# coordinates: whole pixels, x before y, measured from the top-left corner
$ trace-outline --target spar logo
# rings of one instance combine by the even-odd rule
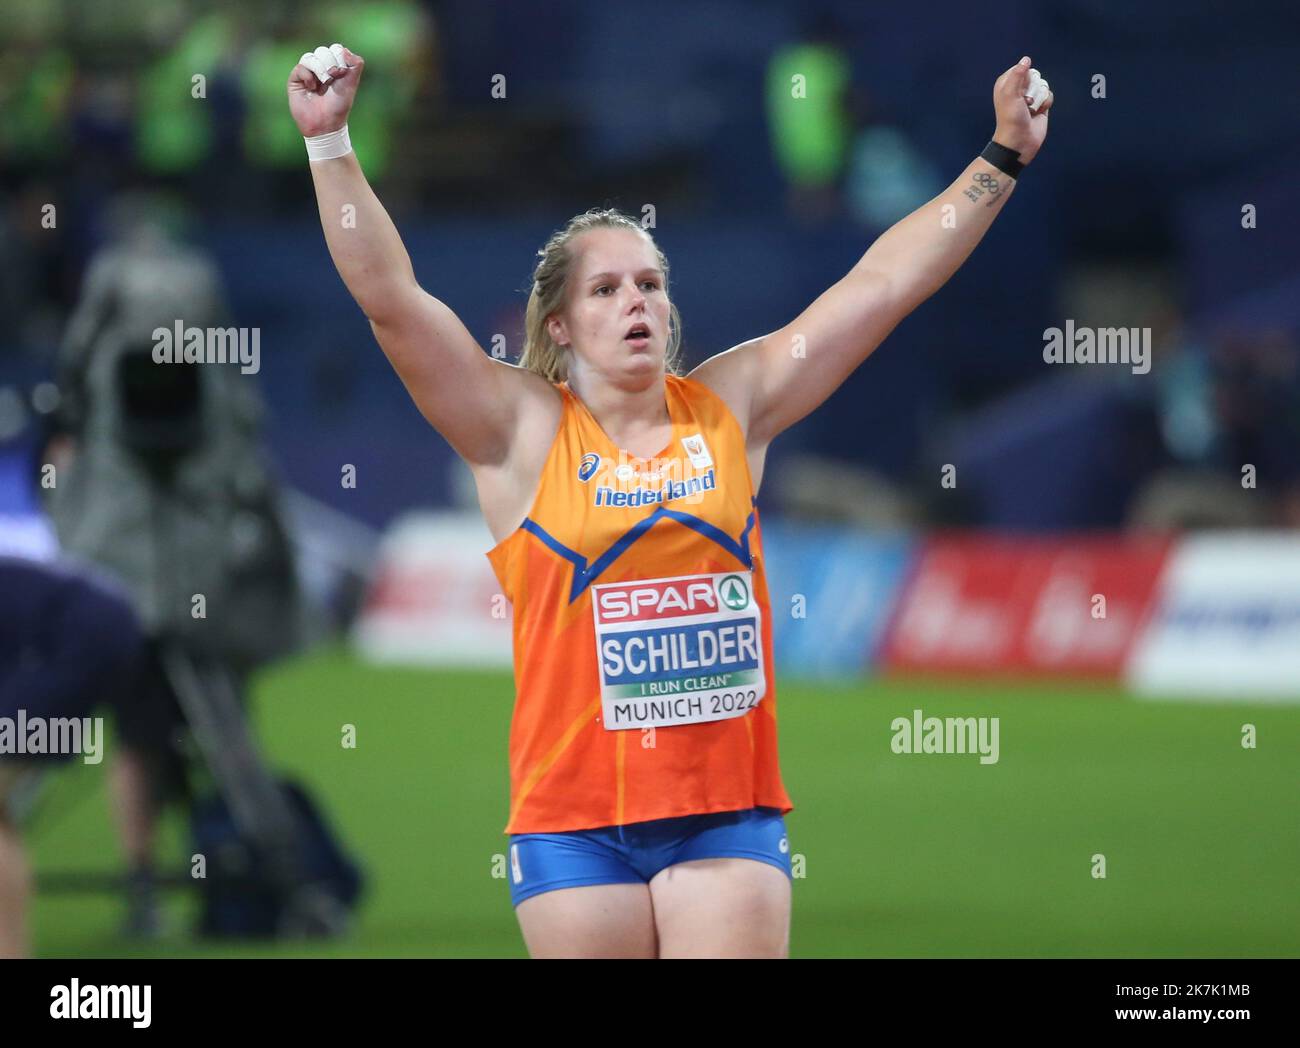
[[[600,466],[601,460],[601,456],[596,453],[587,453],[583,455],[578,468],[577,475],[579,481],[585,483],[590,480]]]
[[[724,575],[703,575],[654,580],[641,580],[595,587],[594,600],[597,620],[600,625],[646,622],[664,619],[688,618],[746,611],[752,607],[750,584],[743,575],[733,573]]]
[[[733,611],[741,611],[747,608],[750,602],[749,590],[743,578],[738,575],[730,575],[723,578],[717,586],[722,600],[726,607]]]

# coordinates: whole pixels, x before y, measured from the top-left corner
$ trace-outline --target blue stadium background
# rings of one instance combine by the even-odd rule
[[[485,347],[497,332],[516,355],[533,252],[569,215],[595,205],[656,206],[656,235],[670,258],[690,363],[784,324],[849,268],[881,230],[844,203],[817,219],[792,213],[774,150],[763,85],[774,53],[828,22],[851,68],[852,92],[869,100],[870,122],[899,132],[918,161],[945,186],[990,137],[992,79],[1027,50],[1050,78],[1057,96],[1048,143],[974,258],[815,414],[774,445],[769,477],[786,455],[812,454],[871,468],[905,490],[932,489],[939,464],[961,458],[971,482],[959,508],[933,512],[967,524],[1035,528],[1119,526],[1144,480],[1176,457],[1161,439],[1160,382],[1092,382],[1046,374],[1041,332],[1068,315],[1062,289],[1080,266],[1153,267],[1166,277],[1181,337],[1194,342],[1280,331],[1293,366],[1300,313],[1294,187],[1300,160],[1296,75],[1300,30],[1291,4],[1122,5],[1084,0],[987,6],[735,3],[598,4],[382,3],[349,7],[418,9],[437,52],[438,112],[414,109],[393,130],[393,153],[376,189],[392,210],[425,287],[451,305]],[[449,503],[455,494],[454,457],[411,406],[330,264],[317,223],[306,164],[257,169],[240,155],[239,45],[232,46],[209,89],[218,132],[209,155],[192,170],[159,178],[135,163],[132,107],[103,101],[171,39],[162,33],[130,55],[79,36],[74,18],[56,22],[31,13],[10,43],[71,56],[74,82],[61,148],[40,157],[5,149],[7,334],[0,344],[0,381],[33,381],[47,374],[84,265],[104,239],[107,208],[116,192],[144,187],[177,190],[189,203],[193,239],[211,250],[223,271],[235,323],[262,328],[262,389],[271,409],[269,445],[291,485],[379,526],[409,505]],[[1283,486],[1297,483],[1293,449],[1299,366],[1261,402],[1269,424],[1240,438]],[[285,4],[275,24],[284,38],[315,40],[314,7]],[[35,202],[64,201],[58,233],[25,231]],[[339,463],[357,464],[367,497],[351,500],[338,484]],[[120,27],[101,13],[98,40],[132,32],[128,4]],[[509,77],[506,101],[488,95],[495,73]],[[1241,230],[1242,204],[1257,206],[1257,228]],[[169,6],[192,21],[208,4]],[[1091,97],[1092,77],[1106,76],[1106,98]],[[1235,452],[1208,463],[1230,474]]]

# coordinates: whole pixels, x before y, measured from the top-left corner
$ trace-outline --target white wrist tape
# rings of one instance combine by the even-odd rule
[[[1036,111],[1046,99],[1050,89],[1048,81],[1042,77],[1037,69],[1031,69],[1028,82],[1025,91],[1025,100],[1031,111]]]
[[[353,152],[346,123],[342,128],[335,131],[304,139],[310,161],[314,162],[341,157]]]

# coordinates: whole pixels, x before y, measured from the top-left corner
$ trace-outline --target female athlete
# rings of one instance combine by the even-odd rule
[[[325,237],[337,269],[420,411],[470,467],[495,546],[487,555],[512,606],[516,700],[510,742],[509,884],[526,946],[533,957],[785,957],[788,951],[792,864],[782,815],[792,809],[778,770],[771,623],[756,502],[766,451],[772,439],[820,405],[908,314],[946,282],[981,240],[1045,138],[1052,95],[1025,57],[996,80],[994,141],[945,191],[880,235],[853,268],[786,327],[713,356],[682,377],[679,362],[681,324],[669,294],[668,263],[646,230],[618,211],[596,211],[576,217],[542,247],[526,312],[526,344],[517,367],[487,355],[449,307],[420,288],[397,231],[367,182],[348,142],[346,122],[364,69],[363,59],[338,44],[304,55],[287,82],[290,110],[305,139]]]

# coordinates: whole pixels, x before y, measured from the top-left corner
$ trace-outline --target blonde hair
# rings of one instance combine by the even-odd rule
[[[555,232],[538,252],[539,261],[535,269],[525,315],[525,344],[518,365],[540,375],[555,384],[567,378],[569,356],[565,348],[554,342],[547,329],[547,318],[563,309],[568,282],[577,258],[572,248],[574,239],[596,228],[628,229],[646,237],[655,250],[658,263],[664,274],[664,290],[667,295],[669,266],[666,257],[650,235],[631,217],[615,209],[593,209],[571,219],[563,229]],[[665,372],[681,376],[681,318],[670,298],[671,323],[665,357]]]

